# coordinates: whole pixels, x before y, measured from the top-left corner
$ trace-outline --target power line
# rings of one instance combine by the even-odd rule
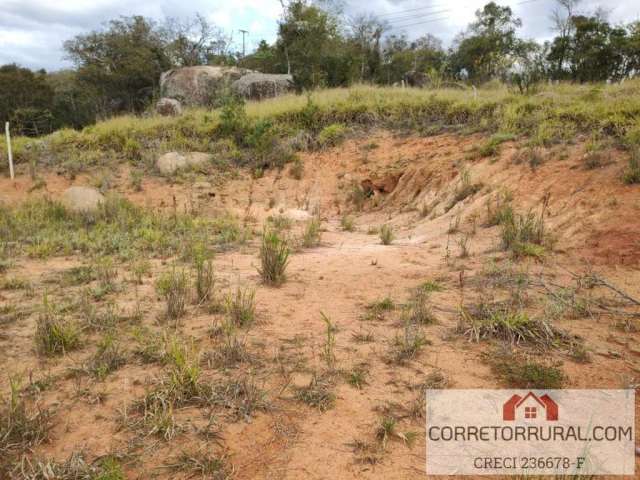
[[[406,16],[389,20],[384,20],[390,23],[400,22],[422,18],[427,18],[432,16],[436,16],[440,15],[444,13],[452,12],[452,9],[445,9],[419,15]]]
[[[398,30],[403,29],[409,27],[415,26],[432,23],[437,22],[442,20],[446,20],[450,17],[446,16],[443,16],[443,17],[431,19],[431,20],[403,25],[398,25],[394,26],[388,30]]]
[[[418,7],[411,9],[401,10],[394,12],[385,13],[381,14],[374,14],[375,16],[380,18],[402,16],[406,13],[416,12],[420,12],[424,10],[428,10],[450,6],[450,3],[442,3],[438,4],[433,4],[428,6]],[[542,0],[525,0],[514,3],[514,6],[537,2]],[[478,5],[466,3],[463,6],[472,8],[477,7],[481,7],[480,2]],[[394,19],[390,19],[387,21],[393,22],[400,19],[395,18]],[[437,13],[435,12],[427,12],[427,15],[431,13]]]
[[[386,21],[391,24],[390,30],[397,30],[409,27],[421,25],[449,19],[449,16],[441,16],[429,20],[404,24],[407,21],[419,18],[427,18],[436,15],[440,15],[443,13],[447,13],[453,11],[450,9],[446,9],[444,10],[430,12],[423,15],[418,15],[392,19]],[[542,0],[524,0],[514,4],[514,6],[522,5],[537,2]],[[433,7],[423,7],[419,9],[405,10],[410,11],[421,10],[425,8],[434,8]],[[465,5],[471,7],[473,5]]]
[[[384,17],[400,15],[407,13],[425,10],[444,7],[444,6],[448,6],[448,4],[435,4],[428,6],[420,7],[412,9],[402,10],[394,12],[391,12],[383,14],[376,14],[377,17]]]

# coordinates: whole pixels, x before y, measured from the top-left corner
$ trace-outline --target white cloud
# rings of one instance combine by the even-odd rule
[[[42,0],[0,0],[0,64],[15,62],[34,68],[54,69],[69,65],[64,59],[63,42],[77,34],[98,28],[105,22],[118,16],[139,14],[159,20],[165,17],[185,17],[200,13],[233,36],[236,48],[241,48],[242,37],[238,29],[249,29],[247,40],[249,47],[255,47],[262,38],[272,43],[276,37],[278,19],[281,13],[280,0],[135,0],[66,0],[62,1]],[[411,38],[430,33],[441,38],[446,46],[473,19],[475,10],[482,7],[489,0],[366,0],[345,0],[345,15],[368,12],[383,16],[394,28],[393,33],[407,33]],[[498,0],[498,3],[511,5],[524,24],[519,34],[528,38],[547,39],[550,35],[549,15],[555,4],[554,0],[535,0],[523,4],[521,0]],[[627,22],[640,18],[640,3],[626,0],[583,0],[583,9],[592,10],[600,3],[613,10],[610,17],[613,22]]]

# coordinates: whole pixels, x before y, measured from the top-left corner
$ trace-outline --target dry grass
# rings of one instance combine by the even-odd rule
[[[492,369],[505,385],[510,388],[535,389],[562,389],[568,379],[560,368],[560,365],[551,361],[540,361],[530,357],[524,356],[509,349],[505,348],[494,352],[487,356],[488,361]]]
[[[2,476],[3,470],[12,456],[22,450],[35,447],[47,439],[49,432],[52,427],[51,412],[43,408],[31,408],[27,403],[23,395],[21,383],[18,378],[10,377],[9,381],[10,387],[8,398],[3,398],[0,407],[0,476]]]
[[[303,387],[299,387],[295,389],[295,398],[302,402],[323,412],[332,408],[335,404],[336,397],[333,391],[334,387],[334,381],[332,375],[318,375],[314,373],[309,384]]]
[[[45,294],[43,301],[42,309],[38,317],[36,324],[35,339],[37,350],[42,354],[50,356],[63,354],[80,346],[80,333],[76,325],[72,321],[65,318],[59,313],[55,309]]]

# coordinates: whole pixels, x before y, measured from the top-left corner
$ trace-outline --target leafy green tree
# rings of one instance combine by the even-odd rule
[[[434,72],[440,72],[446,62],[446,54],[442,48],[440,40],[431,35],[425,35],[410,43],[406,37],[392,35],[387,38],[383,50],[383,64],[377,80],[381,83],[392,84],[403,80],[408,72],[420,72],[432,76]]]
[[[519,40],[516,45],[514,51],[514,64],[506,79],[510,83],[518,88],[519,92],[523,94],[528,94],[533,93],[540,82],[547,77],[548,65],[546,60],[548,44],[542,46],[533,41],[525,41]]]
[[[46,72],[42,70],[35,72],[18,66],[14,64],[0,66],[0,121],[3,128],[6,121],[12,122],[14,131],[24,135],[38,135],[51,132],[53,125],[51,111],[53,107],[54,92],[47,82]]]
[[[511,7],[498,5],[494,2],[490,2],[480,10],[476,11],[476,21],[471,24],[467,32],[458,37],[456,41],[457,47],[452,53],[450,59],[450,69],[452,74],[457,77],[467,76],[471,81],[482,82],[505,75],[512,65],[514,60],[513,55],[518,44],[516,29],[522,25],[521,19],[514,17]]]
[[[376,17],[369,14],[355,16],[349,22],[349,27],[350,35],[348,40],[350,53],[354,61],[357,65],[357,79],[361,82],[367,81],[379,77],[382,63],[381,42],[381,38],[387,26]]]
[[[93,87],[103,99],[101,109],[105,115],[114,111],[139,111],[145,107],[157,89],[161,72],[169,69],[172,65],[162,36],[154,23],[141,16],[133,16],[110,21],[105,30],[92,32],[85,35],[80,35],[69,41],[65,42],[64,47],[70,58],[77,66],[79,80]]]
[[[259,44],[257,49],[252,53],[247,55],[238,62],[241,67],[252,69],[265,73],[287,73],[287,65],[284,57],[279,50],[270,45],[263,39]]]
[[[553,11],[551,15],[551,19],[553,26],[553,30],[558,34],[553,41],[550,54],[552,61],[550,65],[550,72],[551,78],[558,79],[566,78],[565,71],[566,63],[568,59],[571,38],[575,30],[573,20],[572,21],[576,9],[582,0],[556,0],[557,6]]]
[[[304,0],[295,0],[287,5],[282,19],[279,24],[277,47],[285,59],[287,67],[287,72],[292,74],[299,88],[312,88],[325,85],[332,86],[343,84],[350,78],[349,71],[353,60],[345,54],[344,42],[339,30],[336,16]]]
[[[78,129],[95,122],[99,111],[100,99],[94,87],[78,80],[77,72],[73,70],[62,70],[47,74],[47,82],[53,91],[53,102],[52,111],[54,128],[70,127]]]
[[[589,82],[621,79],[633,72],[633,24],[629,28],[629,33],[625,27],[612,27],[602,15],[576,15],[571,18],[571,35],[565,38],[559,36],[554,39],[547,58],[551,64],[556,66],[552,74],[556,78],[564,78],[582,82]]]
[[[628,33],[627,41],[625,47],[625,56],[627,60],[627,70],[628,74],[640,74],[640,21],[635,21],[628,25],[627,29]]]

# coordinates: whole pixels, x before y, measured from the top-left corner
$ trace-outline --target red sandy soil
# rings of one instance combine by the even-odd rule
[[[596,272],[635,298],[640,298],[640,188],[623,184],[620,177],[626,161],[625,153],[611,150],[609,163],[592,171],[584,168],[582,144],[567,146],[563,156],[557,151],[545,151],[545,161],[535,169],[512,161],[518,145],[505,143],[498,158],[469,160],[470,149],[483,141],[483,137],[446,135],[425,138],[396,136],[380,131],[365,138],[350,140],[333,150],[304,154],[303,180],[292,179],[287,170],[269,172],[261,179],[251,179],[248,175],[196,189],[190,181],[175,185],[151,174],[144,179],[142,192],[133,192],[127,184],[127,167],[118,170],[113,191],[152,208],[173,208],[173,195],[179,208],[196,208],[205,216],[228,210],[242,217],[259,233],[267,216],[280,214],[306,219],[314,209],[321,213],[324,229],[321,246],[292,254],[286,283],[277,289],[261,285],[257,270],[257,238],[241,248],[216,255],[215,266],[221,289],[247,284],[257,289],[258,324],[248,334],[250,349],[259,357],[259,366],[242,365],[236,375],[255,375],[270,399],[271,409],[248,420],[232,421],[213,411],[222,438],[215,442],[196,435],[191,429],[168,442],[152,437],[142,439],[134,459],[125,464],[129,478],[185,478],[161,466],[184,448],[227,452],[237,479],[418,478],[425,474],[424,418],[411,418],[406,411],[419,393],[415,388],[432,372],[441,370],[449,380],[449,388],[502,388],[485,360],[488,343],[472,343],[454,333],[460,304],[472,301],[484,292],[483,284],[473,281],[489,259],[509,256],[499,248],[499,227],[482,228],[488,197],[503,187],[511,190],[518,210],[539,209],[544,195],[549,195],[547,227],[556,240],[554,251],[541,262],[523,260],[520,268],[534,276],[542,272],[559,284],[571,284],[571,273]],[[161,375],[161,367],[130,362],[103,381],[67,379],[64,373],[92,355],[91,345],[62,359],[40,360],[33,346],[34,314],[7,326],[0,336],[0,364],[5,372],[60,376],[53,387],[42,393],[40,402],[57,410],[51,441],[37,448],[36,454],[63,460],[73,452],[84,448],[92,459],[111,452],[128,451],[135,434],[120,427],[117,418]],[[579,364],[560,352],[554,353],[568,379],[567,388],[635,388],[640,377],[639,334],[618,329],[616,315],[558,319],[556,325],[582,337],[593,361]],[[387,364],[383,358],[400,327],[394,314],[384,321],[362,321],[367,303],[389,296],[402,304],[417,285],[438,278],[447,288],[431,296],[438,323],[424,328],[429,342],[416,359],[402,366]],[[346,370],[361,363],[368,368],[367,386],[360,390],[337,380],[335,407],[322,413],[294,400],[291,387],[308,384],[313,370],[323,370],[321,354],[325,328],[320,312],[324,312],[337,325],[336,352],[338,367]],[[21,292],[0,291],[0,302],[37,302],[47,276],[83,262],[81,257],[40,260],[19,258],[5,275],[26,278],[34,284],[35,298],[26,300]],[[375,465],[360,461],[352,446],[355,440],[376,444],[375,431],[384,415],[399,417],[398,430],[418,432],[418,439],[411,449],[398,440],[391,440]],[[12,204],[43,193],[56,199],[71,184],[90,184],[91,174],[72,179],[44,172],[45,189],[29,192],[33,182],[21,174],[14,185],[7,179],[0,180],[0,199]],[[145,312],[143,324],[156,328],[163,305],[153,289],[154,278],[165,268],[160,260],[153,260],[153,272],[135,292],[127,287],[113,299],[122,310],[132,309],[137,296]],[[208,329],[220,318],[192,307],[180,326],[184,335],[194,337],[203,353],[213,347]],[[443,213],[466,163],[473,183],[482,183],[482,190]],[[391,192],[375,194],[358,213],[347,200],[353,184],[367,179]],[[469,233],[470,258],[458,258],[458,235],[446,233],[457,215],[461,218],[461,231]],[[196,427],[207,424],[209,412],[192,407],[175,412],[178,420]],[[397,239],[387,247],[367,230],[387,223],[393,226]],[[348,211],[353,215],[358,230],[350,233],[340,229],[340,217]],[[376,341],[366,344],[356,343],[351,336],[358,332],[373,332]],[[440,199],[433,212],[422,219],[418,209]],[[284,372],[289,372],[291,384],[283,392]],[[296,359],[305,361],[304,368],[295,369]],[[121,282],[127,278],[125,266],[121,267]],[[378,146],[366,151],[372,141]],[[450,261],[445,261],[449,244]]]

